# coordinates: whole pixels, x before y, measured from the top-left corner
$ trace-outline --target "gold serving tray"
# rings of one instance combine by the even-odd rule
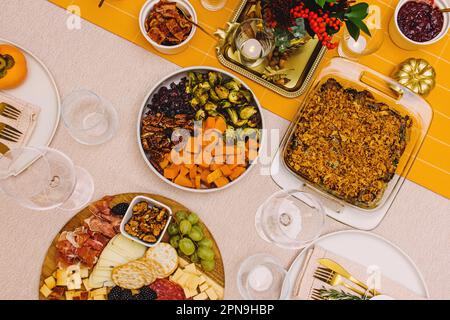
[[[307,89],[318,66],[326,52],[326,48],[321,45],[317,39],[311,39],[291,56],[287,62],[285,69],[288,69],[287,76],[291,81],[284,85],[278,85],[262,78],[262,73],[267,65],[266,62],[254,68],[247,67],[241,64],[239,58],[232,49],[228,43],[217,50],[218,59],[223,65],[240,74],[283,96],[290,98],[300,97]],[[236,10],[229,23],[238,23],[244,21],[246,12],[250,9],[251,3],[247,0],[243,0],[240,5]]]

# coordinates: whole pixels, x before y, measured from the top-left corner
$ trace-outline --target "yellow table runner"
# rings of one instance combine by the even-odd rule
[[[367,2],[380,5],[383,16],[384,28],[386,35],[382,48],[374,54],[361,59],[360,62],[388,76],[398,64],[410,57],[423,58],[433,65],[437,71],[437,86],[427,99],[434,109],[434,116],[431,127],[421,150],[408,178],[413,181],[450,199],[450,75],[450,35],[438,43],[426,49],[412,52],[401,50],[392,43],[387,32],[388,28],[388,20],[392,16],[397,0],[371,0]],[[81,17],[156,54],[162,55],[156,51],[152,47],[140,33],[138,18],[140,10],[146,0],[106,0],[102,8],[98,8],[98,0],[48,0],[66,9],[71,5],[79,6]],[[186,51],[177,55],[163,55],[164,58],[182,67],[197,65],[205,65],[224,68],[217,60],[215,52],[215,43],[199,30],[190,44],[190,48]],[[286,119],[291,121],[303,97],[292,99],[285,98],[247,79],[243,79],[252,88],[265,108]],[[219,28],[223,28],[240,2],[240,0],[228,0],[226,7],[218,12],[211,12],[204,9],[198,0],[190,0],[196,9],[200,24],[212,33]],[[337,54],[334,51],[327,53],[322,64]]]

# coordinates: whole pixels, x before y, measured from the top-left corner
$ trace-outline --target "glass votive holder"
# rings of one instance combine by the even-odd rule
[[[265,27],[262,19],[249,19],[241,23],[241,24],[236,31],[235,36],[235,43],[242,64],[249,67],[255,67],[261,64],[272,51],[275,45],[274,37],[271,31]]]

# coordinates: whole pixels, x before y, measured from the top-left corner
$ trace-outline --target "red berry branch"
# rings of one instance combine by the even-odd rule
[[[367,16],[367,10],[368,6],[365,2],[350,6],[356,1],[352,0],[265,0],[264,9],[264,17],[268,27],[274,29],[283,29],[292,31],[294,27],[298,25],[298,20],[303,19],[306,29],[311,36],[317,36],[318,40],[328,49],[334,49],[338,44],[338,42],[333,42],[333,35],[338,32],[345,23],[354,39],[359,37],[360,29],[369,34],[370,33],[362,20]]]

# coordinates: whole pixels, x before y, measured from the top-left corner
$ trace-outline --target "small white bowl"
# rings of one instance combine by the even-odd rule
[[[159,44],[152,40],[148,35],[145,27],[145,23],[146,19],[155,5],[161,1],[159,0],[148,0],[143,6],[140,12],[139,20],[140,28],[142,34],[153,47],[160,52],[164,54],[177,54],[188,48],[188,44],[195,34],[197,29],[195,25],[192,26],[191,32],[187,39],[181,43],[177,45],[169,46]],[[171,2],[175,2],[179,8],[189,13],[193,22],[198,23],[196,11],[189,1],[185,0],[170,0]]]
[[[393,16],[390,22],[389,27],[389,34],[393,42],[398,46],[403,49],[412,51],[413,50],[418,50],[428,46],[434,44],[444,38],[449,30],[450,26],[450,19],[448,13],[443,13],[444,19],[443,27],[440,33],[434,38],[428,41],[424,42],[420,42],[414,41],[410,39],[400,30],[397,19],[399,11],[403,5],[407,2],[417,0],[400,0],[397,5]],[[435,5],[440,8],[444,8],[448,7],[444,0],[434,0]]]
[[[122,235],[147,247],[153,247],[160,243],[163,237],[166,232],[168,227],[171,222],[172,218],[172,210],[168,206],[157,201],[153,199],[143,196],[137,196],[132,200],[128,209],[122,220],[120,227],[120,231]],[[169,217],[163,230],[156,243],[149,243],[135,237],[129,234],[125,230],[125,226],[131,218],[133,214],[133,207],[138,203],[144,201],[151,205],[155,205],[165,209],[168,211]]]

